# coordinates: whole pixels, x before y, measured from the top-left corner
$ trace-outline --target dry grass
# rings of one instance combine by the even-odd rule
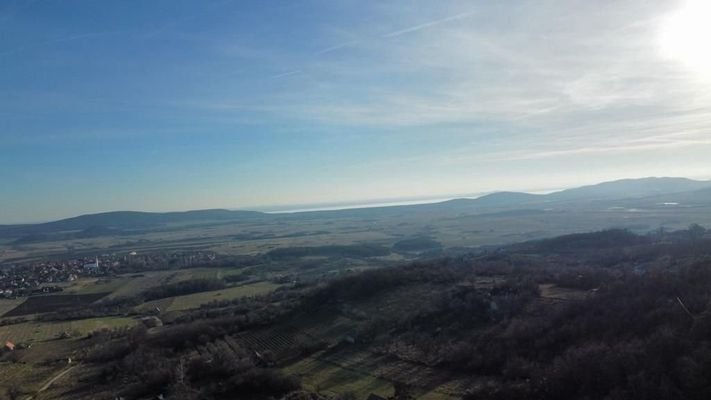
[[[0,342],[11,341],[17,344],[37,342],[55,339],[64,332],[80,336],[84,336],[90,332],[105,328],[109,329],[126,326],[131,326],[136,324],[135,320],[131,318],[117,317],[104,317],[102,318],[93,318],[81,320],[53,322],[38,322],[32,321],[19,324],[0,326]]]

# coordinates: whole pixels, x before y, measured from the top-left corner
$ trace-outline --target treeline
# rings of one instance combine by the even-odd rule
[[[292,310],[301,294],[295,291],[284,290],[279,293],[231,300],[219,308],[205,308],[188,312],[151,335],[142,325],[118,335],[111,331],[96,333],[85,341],[86,356],[85,361],[94,365],[99,371],[93,378],[87,378],[82,381],[82,390],[92,394],[93,398],[155,398],[162,395],[165,399],[201,400],[232,398],[238,393],[240,398],[251,399],[265,399],[278,398],[300,388],[298,380],[285,376],[268,365],[264,357],[244,347],[231,338],[236,334],[245,330],[262,328],[277,322]]]
[[[426,263],[414,263],[403,267],[374,269],[336,279],[310,292],[305,298],[305,307],[315,306],[320,307],[336,304],[342,302],[358,300],[370,297],[388,290],[392,290],[398,287],[419,282],[440,283],[452,283],[463,278],[464,271],[458,268],[447,260],[440,264]]]
[[[471,399],[572,399],[595,398],[626,399],[704,399],[711,395],[711,308],[711,260],[699,260],[680,266],[676,270],[656,271],[643,275],[630,274],[615,277],[594,294],[583,300],[548,308],[546,315],[534,317],[523,314],[502,323],[491,326],[483,332],[455,344],[457,357],[448,361],[458,370],[499,376],[502,381],[472,392]]]
[[[404,252],[415,252],[424,251],[441,250],[443,247],[441,243],[429,237],[422,236],[420,237],[415,237],[401,240],[394,243],[393,248],[395,251]]]
[[[121,273],[138,273],[148,271],[181,269],[184,268],[244,268],[260,264],[264,262],[262,256],[240,255],[219,255],[211,252],[195,251],[186,251],[182,252],[178,251],[169,251],[156,251],[149,253],[143,253],[132,256],[127,256],[123,258],[119,268],[116,272]]]
[[[441,282],[445,288],[429,303],[410,309],[400,309],[397,315],[378,314],[370,317],[358,330],[357,341],[379,353],[443,370],[487,378],[467,394],[466,399],[707,399],[711,394],[711,243],[701,235],[676,232],[661,239],[613,230],[565,237],[516,247],[485,256],[434,260],[418,265],[368,272],[334,281],[307,296],[307,309],[345,303],[353,304],[414,284]],[[553,283],[560,287],[576,289],[582,296],[552,302],[542,297],[538,289],[540,283]],[[485,275],[504,276],[496,285],[478,288],[473,282]]]
[[[234,342],[221,341],[218,328],[205,324],[192,324],[171,330],[169,335],[159,338],[149,336],[142,328],[134,329],[125,340],[98,347],[102,351],[90,354],[89,359],[103,365],[97,379],[98,388],[92,388],[93,394],[105,384],[108,392],[127,398],[165,398],[187,400],[232,398],[237,392],[242,399],[264,399],[278,397],[300,388],[298,380],[284,376],[276,370],[262,366],[260,360],[254,353]],[[119,387],[113,386],[115,382],[123,382]]]
[[[650,243],[650,237],[637,235],[627,230],[619,229],[610,229],[596,232],[567,235],[549,239],[544,239],[534,243],[537,248],[545,252],[553,252],[591,250],[599,250],[609,248],[621,248],[627,246],[631,246]]]
[[[391,251],[388,247],[371,244],[355,244],[353,245],[332,245],[309,247],[288,247],[275,249],[268,252],[267,256],[275,260],[291,258],[295,258],[312,256],[329,257],[338,257],[361,258],[384,256],[390,255]]]
[[[208,291],[218,290],[226,288],[226,284],[224,280],[220,279],[191,279],[170,284],[152,287],[143,292],[141,295],[144,301],[149,301],[172,297]]]

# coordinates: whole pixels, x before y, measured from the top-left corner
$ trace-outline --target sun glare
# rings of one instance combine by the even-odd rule
[[[665,56],[679,61],[700,72],[711,75],[711,0],[687,0],[681,9],[668,16],[664,21],[661,32],[661,47]]]

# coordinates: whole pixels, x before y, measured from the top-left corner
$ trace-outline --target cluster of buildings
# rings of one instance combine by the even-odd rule
[[[82,276],[105,275],[114,263],[107,260],[106,264],[102,264],[99,258],[90,259],[80,258],[67,260],[38,262],[8,267],[0,270],[0,298],[14,298],[62,291],[60,283],[73,281]]]
[[[192,266],[207,266],[215,263],[217,257],[213,252],[197,251],[187,252],[159,252],[140,254],[133,252],[121,254],[104,254],[100,256],[91,258],[78,258],[44,261],[13,265],[0,269],[0,299],[22,297],[62,291],[62,283],[75,281],[81,277],[94,276],[103,276],[126,272],[130,272],[154,269],[171,268],[177,269]]]

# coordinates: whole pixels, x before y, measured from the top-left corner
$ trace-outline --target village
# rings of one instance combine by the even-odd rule
[[[101,277],[110,276],[124,272],[136,272],[153,269],[172,268],[179,268],[191,265],[209,264],[216,260],[216,254],[209,252],[159,252],[140,254],[132,251],[124,254],[115,253],[103,254],[91,257],[83,257],[49,260],[10,265],[6,267],[0,268],[0,300],[59,292],[63,290],[63,283],[72,282],[83,277]]]

